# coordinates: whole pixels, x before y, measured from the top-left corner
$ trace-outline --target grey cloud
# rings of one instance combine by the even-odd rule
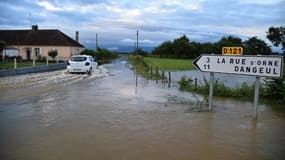
[[[0,4],[1,15],[0,22],[0,27],[1,25],[6,26],[14,26],[18,27],[23,26],[30,26],[31,23],[36,21],[37,22],[41,22],[41,18],[38,16],[37,15],[38,11],[34,4],[24,1],[17,3],[15,3],[19,1],[13,1],[13,5],[11,4],[7,1],[1,1]]]
[[[69,5],[76,6],[101,5],[97,10],[90,10],[85,12],[74,10],[60,10],[50,11],[37,4],[41,1],[23,0],[17,0],[13,1],[7,0],[0,0],[0,7],[1,14],[0,21],[0,27],[21,27],[30,26],[31,22],[39,24],[41,29],[47,27],[43,25],[52,26],[72,35],[75,30],[80,30],[80,36],[84,43],[94,44],[95,36],[98,31],[101,45],[115,45],[121,42],[123,38],[135,39],[136,30],[139,29],[141,38],[145,40],[152,40],[144,42],[153,42],[153,46],[158,43],[176,38],[182,34],[186,34],[191,40],[203,42],[214,41],[219,40],[222,36],[234,33],[229,33],[229,29],[244,28],[264,28],[264,33],[269,26],[280,25],[285,24],[285,0],[275,3],[268,3],[264,4],[260,3],[243,3],[243,1],[229,0],[216,0],[200,1],[200,11],[180,7],[162,4],[156,5],[157,9],[163,9],[167,11],[171,10],[171,12],[162,12],[148,13],[143,8],[150,7],[150,3],[146,1],[140,1],[136,3],[131,1],[91,0],[81,0],[77,1],[65,0],[46,0],[56,7],[62,8]],[[128,9],[138,9],[141,15],[139,15],[136,22],[121,21],[115,13],[105,8],[106,6],[117,7],[128,12]],[[237,32],[236,36],[243,37],[247,36]],[[152,43],[144,43],[149,45]]]

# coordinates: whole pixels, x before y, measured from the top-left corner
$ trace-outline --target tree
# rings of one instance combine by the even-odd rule
[[[174,40],[173,45],[173,54],[174,54],[176,58],[189,58],[191,53],[190,51],[189,40],[184,34],[183,36],[179,38]]]
[[[217,53],[221,53],[221,50],[218,50],[215,45],[215,44],[209,42],[205,43],[197,44],[199,46],[198,48],[199,52],[199,56],[201,54],[206,54]]]
[[[171,57],[169,56],[173,54],[172,49],[173,45],[172,47],[172,43],[171,41],[167,41],[163,43],[159,46],[155,48],[154,49],[152,52],[153,55],[157,55],[158,56],[159,54],[159,57]]]
[[[99,48],[98,46],[97,51],[95,51],[91,49],[86,49],[79,54],[84,55],[82,54],[87,55],[89,55],[95,58],[97,61],[102,62],[108,62],[118,57],[118,54],[114,52],[112,52],[106,49],[102,48]]]
[[[267,33],[267,37],[271,42],[273,45],[277,47],[277,46],[281,45],[282,47],[283,52],[285,55],[285,27],[281,27],[283,26],[279,27],[270,27],[266,33]]]
[[[3,51],[6,45],[6,42],[2,41],[0,41],[0,52],[2,56],[2,57],[3,62],[5,58],[5,54],[4,56],[2,52]]]
[[[89,55],[94,57],[95,55],[96,57],[96,52],[94,50],[90,49],[86,49],[84,50],[79,54],[84,55]]]
[[[258,55],[256,54],[268,55],[272,54],[272,50],[271,49],[264,41],[259,39],[256,37],[252,37],[250,38],[242,44],[244,44],[244,54],[251,55]]]
[[[147,56],[148,54],[149,53],[139,48],[135,50],[133,54],[135,55],[135,54],[143,56]]]
[[[186,57],[186,58],[190,58],[193,59],[199,56],[200,54],[199,53],[200,47],[199,43],[194,42],[190,42],[189,45],[189,51],[185,53],[189,53],[188,54]]]
[[[48,52],[48,55],[54,59],[58,54],[57,50],[52,50]]]
[[[214,48],[214,53],[219,54],[221,54],[222,50],[222,47],[242,47],[242,40],[240,38],[232,36],[233,35],[229,35],[231,36],[223,37],[216,43],[215,44],[213,48]]]
[[[266,97],[269,97],[276,100],[277,102],[284,103],[285,101],[285,76],[283,75],[283,79],[282,77],[281,79],[275,78],[271,78],[266,80],[265,87],[265,93],[264,93]],[[267,33],[267,37],[275,47],[281,45],[282,47],[283,53],[285,56],[285,27],[281,27],[270,27],[266,33]],[[283,69],[283,74],[284,74],[285,74],[285,72]]]
[[[0,52],[2,52],[6,45],[6,42],[2,41],[0,41]]]
[[[242,46],[242,40],[240,38],[232,36],[231,34],[230,36],[224,37],[222,37],[220,41],[217,42],[220,44],[225,46],[223,47],[230,47],[234,46],[235,47]]]

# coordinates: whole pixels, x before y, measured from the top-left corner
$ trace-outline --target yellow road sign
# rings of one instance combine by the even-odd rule
[[[223,47],[222,50],[222,54],[225,55],[242,55],[243,53],[243,48],[241,47]]]

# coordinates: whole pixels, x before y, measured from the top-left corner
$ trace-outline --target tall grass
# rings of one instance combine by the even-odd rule
[[[160,73],[153,70],[152,69],[155,69],[151,67],[146,64],[144,60],[144,57],[140,56],[136,56],[132,55],[128,57],[129,62],[133,65],[133,68],[136,72],[137,73],[148,79],[162,79],[162,75]],[[152,74],[151,71],[152,70]]]
[[[214,94],[215,96],[232,97],[242,98],[249,99],[253,98],[254,92],[254,85],[249,85],[245,83],[243,83],[240,87],[234,88],[232,88],[225,86],[222,82],[216,81],[214,83]],[[194,92],[202,94],[208,94],[210,85],[208,81],[204,78],[204,82],[203,85],[196,85],[191,77],[190,78],[182,77],[179,83],[180,90],[185,91]]]

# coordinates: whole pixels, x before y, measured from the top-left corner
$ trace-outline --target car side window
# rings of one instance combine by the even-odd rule
[[[94,62],[94,60],[91,56],[90,58],[90,61],[93,62]]]

